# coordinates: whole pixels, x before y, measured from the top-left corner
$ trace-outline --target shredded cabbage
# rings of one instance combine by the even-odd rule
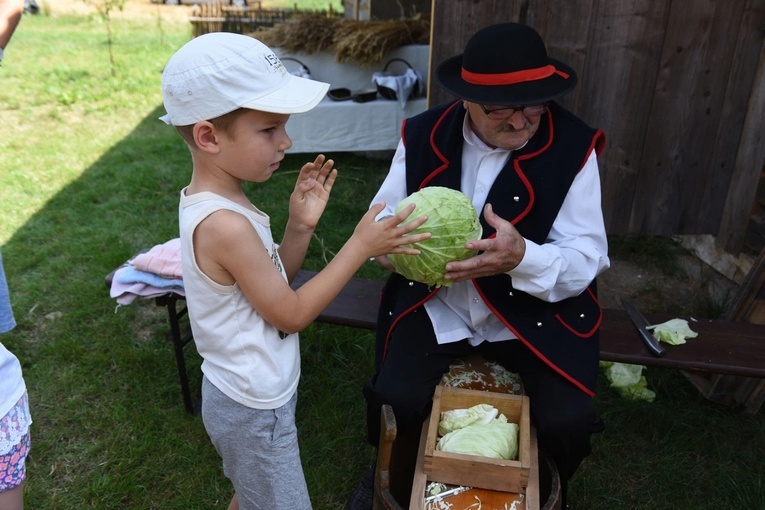
[[[418,243],[412,243],[412,247],[421,251],[420,255],[389,254],[388,259],[399,274],[409,279],[424,283],[430,286],[450,286],[452,281],[443,279],[447,262],[463,260],[472,256],[476,253],[465,248],[466,241],[481,239],[482,228],[475,209],[467,196],[460,191],[444,187],[432,186],[421,189],[399,202],[396,212],[399,212],[410,203],[416,203],[416,208],[407,220],[424,215],[428,215],[428,220],[411,233],[431,232],[430,238]]]

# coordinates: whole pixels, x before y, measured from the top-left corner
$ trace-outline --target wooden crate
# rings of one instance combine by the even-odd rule
[[[532,455],[536,456],[537,452],[531,451],[530,434],[529,400],[526,396],[453,388],[438,386],[435,391],[425,447],[424,458],[424,470],[429,480],[437,480],[444,483],[511,492],[524,493],[528,484]],[[518,453],[518,460],[506,460],[443,452],[436,449],[439,422],[441,413],[448,410],[469,408],[478,404],[488,404],[493,406],[506,416],[509,421],[519,424]]]
[[[705,374],[684,371],[685,377],[708,399],[750,414],[756,414],[765,402],[765,379],[742,377],[718,374]],[[765,248],[763,248],[740,287],[736,295],[722,318],[733,321],[743,321],[756,324],[765,324]],[[765,337],[762,344],[765,350]]]

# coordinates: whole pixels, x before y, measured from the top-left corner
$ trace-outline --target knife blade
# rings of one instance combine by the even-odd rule
[[[623,298],[621,298],[622,305],[652,354],[658,357],[662,356],[665,352],[665,348],[661,346],[659,341],[653,337],[650,331],[645,328],[651,325],[635,305],[631,302]]]

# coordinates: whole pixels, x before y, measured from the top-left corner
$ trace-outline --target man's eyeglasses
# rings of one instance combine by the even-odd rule
[[[490,110],[486,106],[478,104],[489,119],[495,120],[506,119],[514,115],[517,111],[521,111],[525,117],[533,117],[541,115],[548,110],[548,105],[544,104],[524,106],[508,107],[502,107]]]

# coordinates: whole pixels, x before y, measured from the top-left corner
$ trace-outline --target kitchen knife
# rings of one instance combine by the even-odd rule
[[[623,298],[621,298],[622,305],[644,341],[653,355],[659,357],[663,355],[665,351],[664,347],[661,346],[659,341],[652,336],[651,332],[646,329],[647,326],[651,325],[634,304]]]

